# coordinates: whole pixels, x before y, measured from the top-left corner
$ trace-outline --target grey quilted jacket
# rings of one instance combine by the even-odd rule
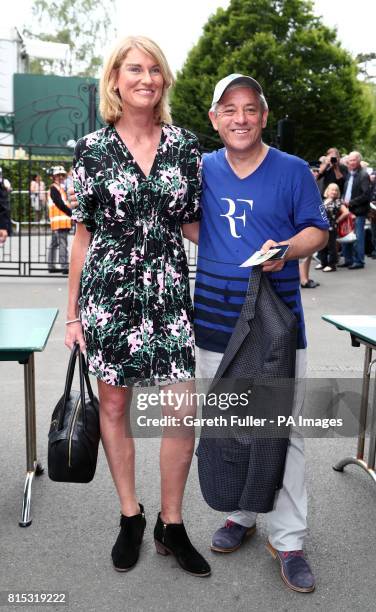
[[[227,422],[227,427],[203,426],[197,451],[199,477],[202,493],[208,505],[214,509],[227,512],[242,509],[257,512],[267,512],[273,509],[276,491],[282,486],[284,468],[289,439],[289,427],[277,425],[277,416],[290,416],[293,407],[297,325],[296,317],[277,295],[260,267],[254,267],[252,272],[244,305],[208,394],[233,393],[246,393],[248,398],[245,406],[240,406],[224,411],[204,405],[202,415],[204,419],[221,414]],[[244,426],[246,416],[265,420],[263,427]]]

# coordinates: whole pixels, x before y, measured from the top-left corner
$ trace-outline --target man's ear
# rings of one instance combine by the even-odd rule
[[[218,127],[217,118],[215,112],[211,110],[209,110],[208,115],[213,127],[215,131],[218,131]]]
[[[265,110],[262,115],[262,128],[265,128],[267,124],[268,114],[268,110]]]

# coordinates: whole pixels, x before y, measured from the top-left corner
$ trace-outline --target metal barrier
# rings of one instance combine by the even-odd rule
[[[5,244],[0,247],[0,276],[12,277],[16,276],[49,277],[57,276],[48,272],[48,250],[51,237],[51,233],[47,203],[39,203],[38,207],[32,205],[33,200],[29,190],[13,190],[10,194],[10,205],[12,232]],[[195,277],[197,253],[197,246],[188,241],[184,240],[191,279]],[[74,227],[68,235],[68,248],[70,248],[74,233]]]
[[[72,147],[63,147],[30,145],[22,147],[15,145],[8,145],[0,144],[0,164],[3,178],[10,182],[12,187],[9,196],[11,225],[9,229],[10,236],[6,242],[0,249],[0,276],[48,276],[47,254],[51,233],[48,213],[46,192],[51,182],[49,171],[52,166],[63,164],[68,171],[72,157]],[[30,192],[31,183],[34,175],[40,176],[44,186],[38,194]]]
[[[11,233],[5,244],[0,250],[0,276],[44,276],[48,274],[47,255],[51,232],[46,201],[36,209],[31,205],[32,200],[30,192],[25,190],[13,190],[9,195],[10,201]]]
[[[48,213],[47,198],[48,189],[51,182],[49,171],[53,166],[63,165],[67,171],[71,164],[73,149],[69,147],[46,145],[28,145],[23,148],[16,145],[5,145],[0,143],[0,162],[3,178],[10,181],[12,189],[9,195],[11,224],[10,235],[5,244],[0,246],[0,276],[12,277],[16,276],[51,277],[56,276],[48,273],[48,251],[51,238],[51,231]],[[196,267],[197,247],[185,239],[184,243],[191,277],[195,276]],[[31,182],[34,175],[39,175],[44,185],[43,189],[37,194],[30,191]],[[68,237],[68,250],[70,248],[74,233],[74,227]],[[22,158],[17,157],[22,151]],[[1,157],[4,153],[9,157]]]

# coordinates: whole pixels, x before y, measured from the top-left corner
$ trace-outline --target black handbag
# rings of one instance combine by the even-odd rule
[[[62,482],[75,482],[86,483],[91,481],[95,474],[100,436],[99,411],[99,402],[93,393],[84,356],[79,349],[79,345],[75,344],[71,352],[67,373],[64,393],[54,409],[48,436],[48,473],[51,480]],[[79,367],[80,391],[71,390],[77,356],[78,355]],[[88,394],[85,392],[85,382]]]

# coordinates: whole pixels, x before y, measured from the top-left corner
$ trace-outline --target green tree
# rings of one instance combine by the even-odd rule
[[[355,58],[358,65],[359,71],[361,73],[364,75],[365,80],[371,81],[375,79],[375,77],[369,74],[369,69],[373,70],[372,69],[374,65],[374,61],[376,60],[376,53],[360,53]]]
[[[368,104],[372,110],[372,120],[369,129],[359,136],[354,148],[362,153],[363,158],[374,168],[376,168],[376,84],[369,82],[363,82],[362,85],[363,92]]]
[[[336,32],[328,28],[312,12],[312,3],[307,0],[232,0],[227,10],[220,9],[209,19],[197,44],[191,51],[177,79],[172,96],[172,108],[174,120],[198,133],[202,141],[209,149],[212,145],[214,133],[207,117],[215,82],[230,73],[235,72],[253,75],[262,85],[270,107],[269,126],[274,131],[278,120],[286,116],[295,121],[295,149],[297,154],[313,160],[331,145],[348,150],[367,132],[371,122],[371,110],[368,98],[364,96],[362,87],[357,78],[357,64],[336,39]]]
[[[68,44],[70,48],[70,59],[67,65],[51,60],[32,59],[29,66],[29,71],[33,73],[46,74],[58,74],[68,76],[87,76],[96,77],[103,62],[103,48],[107,43],[109,39],[116,37],[116,30],[112,22],[115,11],[115,0],[56,0],[34,0],[32,11],[33,19],[30,30],[26,28],[22,31],[25,37],[36,38],[41,40]]]

